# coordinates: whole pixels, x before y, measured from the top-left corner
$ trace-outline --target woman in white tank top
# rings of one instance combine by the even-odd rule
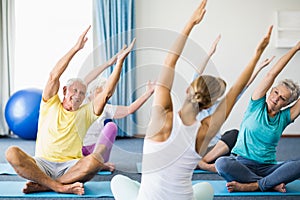
[[[170,200],[190,200],[195,199],[200,200],[212,200],[214,195],[212,186],[208,183],[202,182],[192,185],[192,176],[193,172],[206,149],[210,141],[221,127],[228,116],[239,94],[243,89],[248,81],[258,60],[269,42],[272,29],[271,27],[268,33],[259,44],[252,59],[226,95],[221,101],[215,112],[210,116],[202,120],[200,124],[196,117],[201,110],[209,107],[222,96],[226,88],[226,84],[222,79],[211,76],[201,76],[195,79],[186,90],[186,98],[182,106],[179,111],[173,111],[171,95],[171,90],[174,79],[176,63],[184,47],[188,37],[194,26],[198,24],[202,20],[205,13],[206,0],[203,0],[199,6],[194,12],[173,46],[166,58],[155,88],[150,121],[146,134],[144,142],[141,184],[122,175],[118,175],[114,176],[111,182],[111,187],[115,200],[133,200],[137,199],[142,200]]]

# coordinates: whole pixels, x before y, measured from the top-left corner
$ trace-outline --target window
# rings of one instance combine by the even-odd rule
[[[43,89],[48,78],[49,73],[57,62],[76,42],[79,36],[88,26],[92,24],[92,0],[15,0],[16,33],[15,50],[15,60],[14,79],[12,83],[13,92],[23,88],[34,87]],[[84,61],[92,51],[92,30],[88,35],[89,40],[83,50],[76,55],[61,78],[61,84],[65,84],[66,80],[72,77],[76,77],[79,70]]]

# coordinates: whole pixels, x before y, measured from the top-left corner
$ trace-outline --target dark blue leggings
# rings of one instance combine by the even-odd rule
[[[300,178],[300,159],[287,161],[276,164],[263,164],[244,158],[240,156],[224,156],[226,157],[221,157],[216,160],[215,165],[217,171],[219,175],[223,177],[227,182],[236,181],[241,183],[245,183],[258,182],[261,191],[265,191],[270,190],[276,186],[282,183],[286,184]]]

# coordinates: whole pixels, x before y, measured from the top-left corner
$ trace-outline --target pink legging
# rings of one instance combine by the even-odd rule
[[[96,143],[91,145],[85,146],[82,147],[82,152],[85,157],[93,152],[94,152],[96,145],[102,144],[106,146],[106,150],[102,155],[105,163],[106,162],[110,159],[109,158],[112,146],[115,140],[117,133],[117,129],[118,131],[117,125],[113,122],[108,122],[103,128],[100,134]]]

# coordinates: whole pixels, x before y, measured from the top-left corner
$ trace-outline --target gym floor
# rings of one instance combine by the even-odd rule
[[[109,181],[114,175],[119,174],[123,174],[133,179],[140,181],[141,175],[137,172],[136,163],[141,162],[142,154],[143,138],[117,138],[112,150],[110,161],[116,164],[116,171],[111,175],[98,175],[93,178],[92,181]],[[279,161],[291,159],[298,157],[297,153],[300,152],[300,137],[283,137],[280,141],[277,150],[277,158]],[[29,154],[34,155],[35,141],[29,140],[25,140],[14,137],[2,137],[0,140],[0,163],[6,162],[5,157],[5,150],[11,145],[15,145],[20,147]],[[243,199],[251,200],[249,199],[274,200],[281,200],[285,199],[292,200],[300,199],[300,196],[257,196],[253,197],[249,196],[245,197],[237,196],[232,197],[216,197],[213,199],[220,200],[239,200]],[[194,174],[193,180],[222,180],[222,178],[216,174]],[[16,176],[4,175],[0,175],[0,181],[17,181],[24,180],[20,177]],[[82,197],[79,199],[86,199],[91,200],[97,198],[86,198]],[[112,200],[114,198],[99,198],[101,199]],[[69,199],[74,199],[74,200],[79,198],[66,198]],[[9,198],[9,200],[13,200],[15,198]],[[27,200],[27,198],[23,198],[23,200]],[[45,199],[51,199],[50,197]],[[65,198],[59,198],[62,199],[67,199]]]

